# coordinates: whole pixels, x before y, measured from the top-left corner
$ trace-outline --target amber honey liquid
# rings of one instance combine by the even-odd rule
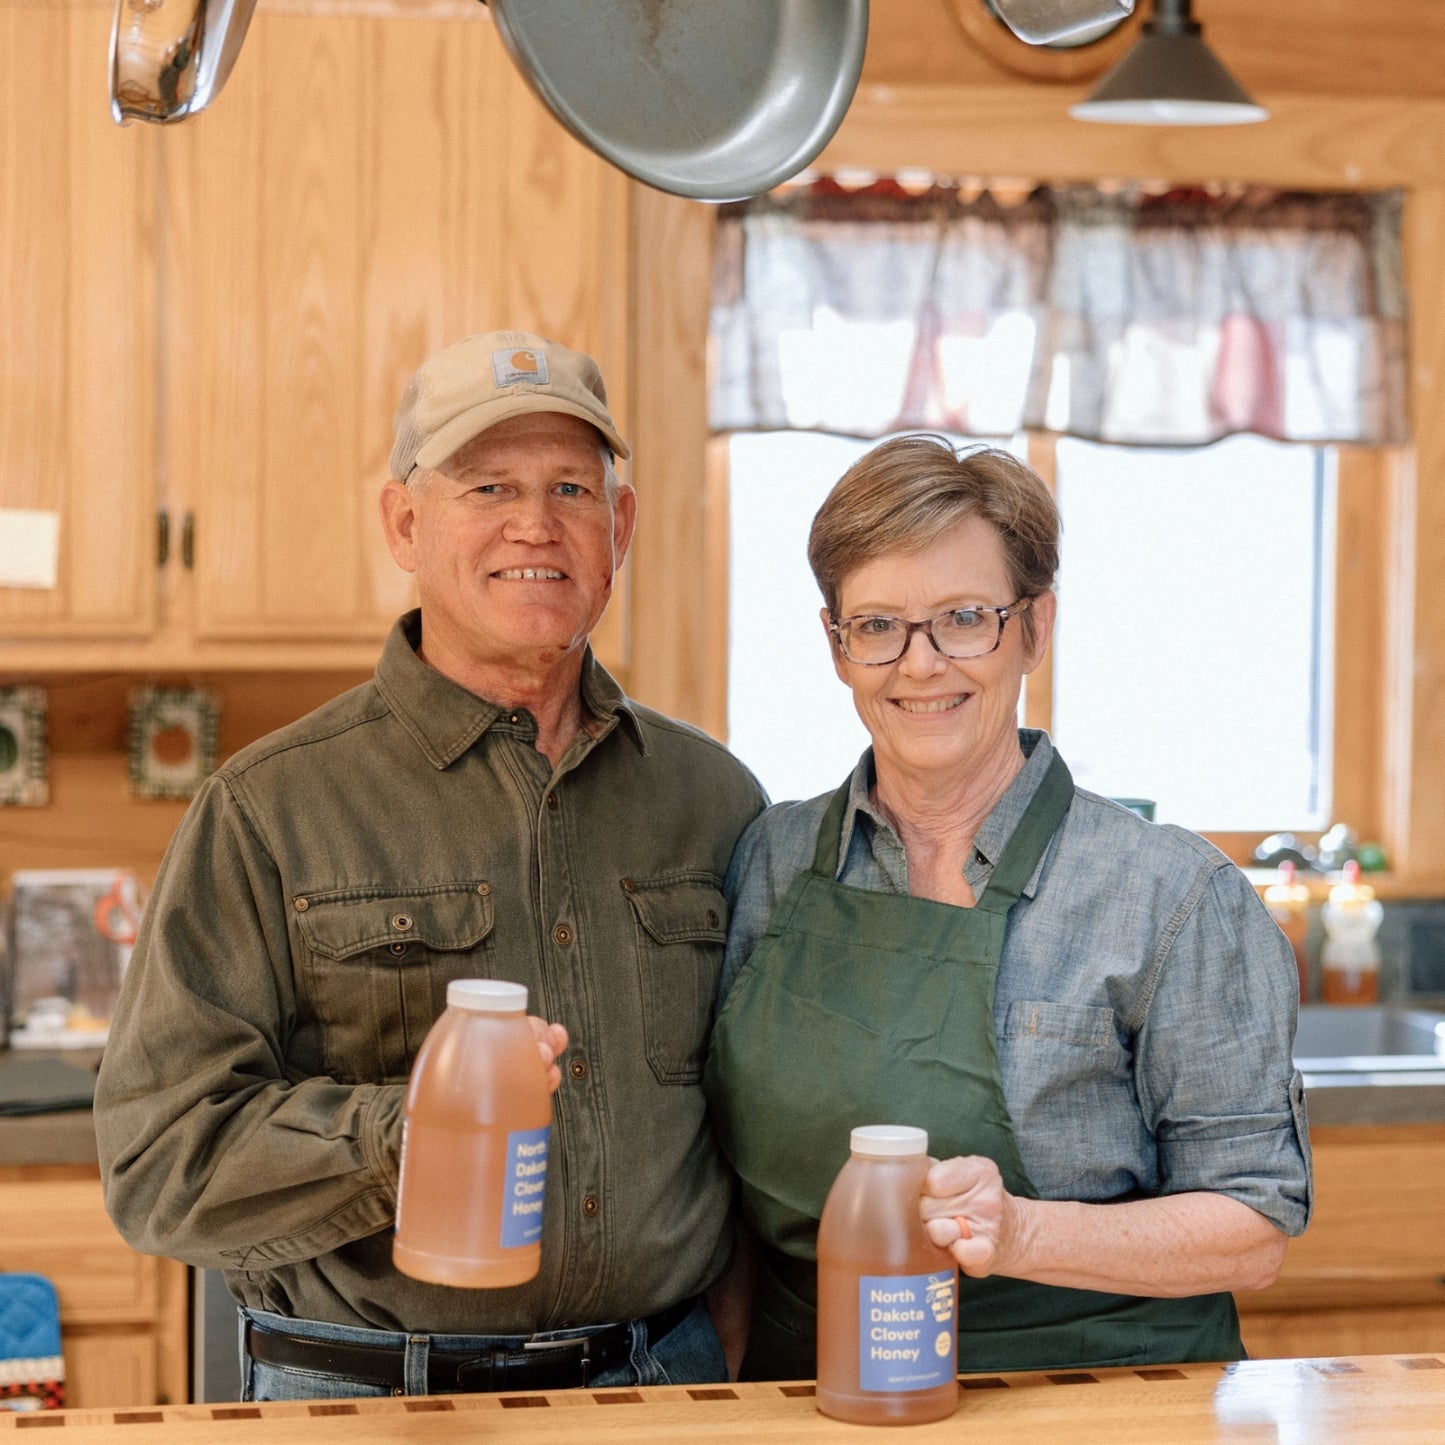
[[[957,1272],[949,1255],[929,1242],[918,1214],[923,1179],[932,1161],[923,1156],[860,1159],[856,1154],[848,1161],[828,1197],[818,1235],[818,1330],[817,1407],[823,1414],[862,1424],[912,1424],[947,1418],[956,1408]]]
[[[449,1007],[423,1043],[408,1085],[393,1261],[403,1273],[431,1282],[471,1288],[517,1285],[535,1277],[540,1266],[540,1238],[551,1108],[542,1058],[524,1016],[464,1012]]]
[[[1377,967],[1357,967],[1328,965],[1321,972],[1321,990],[1323,1003],[1343,1005],[1364,1005],[1379,1002],[1379,971]]]

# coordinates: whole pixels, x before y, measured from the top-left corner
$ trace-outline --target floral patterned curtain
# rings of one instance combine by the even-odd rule
[[[816,429],[866,437],[919,427],[998,437],[1028,426],[1111,443],[1201,445],[1239,431],[1292,441],[1388,444],[1407,440],[1406,312],[1400,250],[1401,194],[1305,194],[1264,191],[1038,189],[1011,205],[986,192],[968,199],[946,186],[913,193],[890,181],[851,192],[827,181],[721,208],[714,275],[712,425],[715,430]]]

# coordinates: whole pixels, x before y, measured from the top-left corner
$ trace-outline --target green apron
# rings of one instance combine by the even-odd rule
[[[813,866],[794,880],[725,1001],[715,1027],[704,1080],[722,1145],[740,1177],[743,1215],[761,1242],[744,1379],[808,1379],[816,1374],[816,1230],[827,1192],[847,1156],[850,1128],[866,1124],[904,1124],[927,1128],[932,1156],[982,1155],[995,1160],[1010,1193],[1038,1199],[1021,1161],[1003,1091],[993,1018],[995,982],[1009,913],[1069,808],[1074,783],[1057,755],[973,909],[835,882],[848,785],[836,792],[821,823]],[[996,1276],[961,1280],[959,1362],[961,1372],[1237,1359],[1244,1355],[1233,1298],[1227,1293],[1173,1299],[1140,1297],[1056,1287]]]

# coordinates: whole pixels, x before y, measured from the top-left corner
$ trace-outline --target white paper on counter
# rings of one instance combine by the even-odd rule
[[[0,587],[54,589],[57,584],[60,516],[52,511],[0,508]]]

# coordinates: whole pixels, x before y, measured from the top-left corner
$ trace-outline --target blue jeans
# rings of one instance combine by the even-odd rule
[[[349,1398],[392,1394],[387,1387],[338,1375],[311,1372],[253,1361],[244,1351],[244,1331],[247,1318],[261,1326],[312,1339],[385,1346],[405,1355],[405,1395],[426,1395],[426,1353],[428,1349],[465,1352],[499,1345],[518,1346],[526,1336],[417,1335],[290,1318],[244,1307],[240,1308],[242,1400],[262,1401]],[[588,1388],[662,1384],[724,1383],[728,1379],[724,1352],[701,1298],[688,1315],[658,1342],[649,1341],[645,1321],[631,1322],[632,1346],[630,1360],[589,1380]],[[586,1328],[536,1334],[535,1340],[564,1340],[593,1332]]]

